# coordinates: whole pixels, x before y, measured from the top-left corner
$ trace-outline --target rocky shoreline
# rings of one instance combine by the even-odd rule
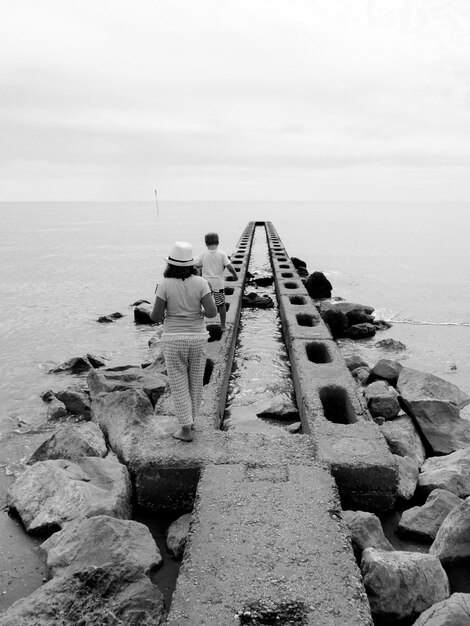
[[[89,354],[71,359],[53,370],[81,376],[75,383],[60,391],[47,390],[43,395],[49,423],[57,424],[57,430],[28,457],[26,469],[7,491],[7,509],[20,517],[27,533],[49,537],[40,545],[51,579],[28,597],[20,600],[0,615],[0,625],[47,624],[59,616],[65,624],[164,624],[167,614],[161,592],[151,579],[163,559],[147,527],[132,520],[133,494],[129,470],[113,450],[108,436],[93,420],[93,401],[101,394],[120,392],[120,401],[134,402],[137,389],[155,410],[162,407],[168,412],[168,386],[158,341],[152,341],[147,363],[116,368],[106,367],[105,359]],[[404,367],[399,359],[380,359],[373,365],[356,356],[344,358],[374,421],[378,424],[396,463],[398,474],[397,509],[401,515],[396,534],[429,546],[426,552],[395,550],[384,534],[379,513],[345,510],[342,515],[349,529],[353,547],[376,624],[412,624],[434,626],[469,618],[470,594],[461,592],[450,572],[468,562],[470,547],[470,423],[460,417],[460,410],[470,402],[470,397],[456,386],[436,376]],[[310,275],[301,260],[296,259],[297,270],[335,340],[344,337],[359,340],[371,337],[386,326],[373,318],[373,307],[331,299],[331,290],[317,271]],[[181,559],[189,529],[190,513],[177,517],[167,532],[167,549],[174,559]],[[144,302],[135,306],[134,322],[147,324],[148,303]],[[146,420],[147,405],[132,410]],[[121,317],[115,312],[105,320],[109,323]],[[388,342],[392,352],[401,346]],[[254,306],[254,297],[245,305]]]

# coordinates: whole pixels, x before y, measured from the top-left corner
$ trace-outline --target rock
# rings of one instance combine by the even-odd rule
[[[465,500],[451,510],[442,523],[430,548],[429,553],[437,557],[445,565],[470,558],[470,497],[467,497]]]
[[[401,537],[423,541],[430,542],[434,541],[436,534],[444,520],[451,511],[463,501],[455,494],[443,489],[435,489],[429,495],[424,505],[420,506],[416,506],[404,511],[397,527],[397,532]]]
[[[168,385],[168,378],[150,367],[144,369],[134,366],[127,366],[123,368],[115,369],[110,368],[99,371],[94,370],[90,373],[87,379],[90,394],[92,398],[96,397],[99,393],[109,393],[117,391],[122,391],[130,389],[140,389],[147,394],[154,407],[159,398],[165,391]]]
[[[102,357],[100,357],[89,353],[83,356],[72,358],[56,367],[49,370],[49,373],[58,373],[65,372],[73,374],[78,374],[90,371],[93,368],[98,368],[104,366],[105,362]]]
[[[418,488],[422,493],[427,494],[438,488],[450,491],[462,499],[470,496],[470,447],[459,450],[446,456],[436,456],[428,458],[422,466],[418,482]]]
[[[406,346],[399,341],[391,338],[387,338],[379,341],[374,344],[374,347],[384,350],[391,351],[401,351],[406,350]]]
[[[350,327],[355,325],[359,325],[365,323],[373,324],[373,317],[371,314],[367,313],[363,310],[354,309],[346,313],[346,315],[348,320],[348,324]],[[376,329],[374,324],[374,333]]]
[[[352,339],[358,339],[367,338],[375,335],[376,331],[375,326],[371,323],[361,323],[353,325],[348,328],[347,336]]]
[[[85,358],[89,361],[93,368],[98,368],[103,367],[106,365],[106,361],[103,357],[99,356],[89,353],[87,353]]]
[[[303,268],[307,268],[307,266],[306,262],[296,257],[290,257],[290,259],[295,269]]]
[[[319,311],[323,321],[327,324],[334,339],[340,338],[346,336],[348,329],[348,322],[346,314],[338,308],[336,304],[326,303],[321,303],[319,307]]]
[[[459,411],[470,402],[470,397],[456,386],[436,376],[407,368],[403,368],[398,378],[397,387],[400,403],[404,411],[416,421],[423,436],[436,454],[448,454],[456,450],[470,446],[470,422],[459,417]]]
[[[92,418],[102,429],[112,450],[125,462],[129,462],[132,457],[136,442],[149,436],[149,430],[155,422],[154,408],[147,394],[137,389],[127,389],[129,390],[104,393],[92,394]]]
[[[293,421],[291,420],[299,421],[300,418],[298,408],[292,403],[287,401],[279,400],[255,415],[260,418],[276,419],[282,421]]]
[[[398,490],[397,497],[403,501],[407,501],[411,499],[415,492],[419,475],[419,469],[415,461],[409,457],[404,457],[397,455],[393,455],[397,463],[398,469]]]
[[[414,626],[470,626],[470,594],[466,593],[454,593],[447,599],[435,604],[421,614],[419,618],[414,622]]]
[[[183,555],[189,531],[191,519],[191,514],[188,513],[180,517],[169,526],[166,539],[166,544],[168,552],[173,559],[180,559]]]
[[[392,327],[392,325],[390,322],[383,320],[375,320],[373,321],[374,325],[378,331],[385,330],[386,330]]]
[[[309,274],[309,273],[306,267],[298,267],[300,268],[296,268],[297,274],[303,279],[304,279],[308,278]]]
[[[56,577],[25,598],[14,603],[1,615],[0,626],[101,626],[105,625],[140,626],[162,626],[167,622],[163,596],[158,587],[152,584],[148,577],[143,575],[138,578],[131,578],[132,573],[124,575],[117,574],[114,570],[106,567],[89,567],[78,572]]]
[[[56,397],[55,393],[51,390],[47,390],[43,392],[42,392],[40,396],[43,401],[47,403],[48,403],[54,400]]]
[[[93,366],[91,364],[88,358],[86,357],[75,357],[49,370],[49,373],[69,372],[70,373],[77,374],[85,372],[91,370]]]
[[[331,297],[332,290],[332,286],[330,282],[322,272],[316,271],[309,275],[306,281],[305,286],[309,295],[313,299],[323,299]]]
[[[366,385],[369,381],[371,369],[367,366],[361,366],[363,367],[358,367],[353,370],[352,373],[353,378],[361,385]]]
[[[368,305],[366,305],[344,301],[336,301],[335,306],[340,310],[346,314],[347,317],[354,313],[358,314],[362,313],[368,315],[372,315],[375,309]]]
[[[387,421],[381,426],[381,430],[387,441],[390,451],[394,454],[404,457],[408,456],[414,460],[420,469],[426,458],[426,454],[424,446],[420,436],[412,419],[406,415],[399,415],[397,418]]]
[[[209,335],[208,342],[220,341],[221,337],[222,339],[222,334],[223,334],[221,329],[220,324],[210,324],[206,325],[206,327],[207,332],[208,330]]]
[[[137,324],[148,325],[155,324],[150,317],[150,313],[152,312],[152,306],[144,302],[134,308],[134,322]]]
[[[56,397],[62,402],[63,402],[68,412],[74,415],[80,415],[90,420],[90,402],[88,390],[86,390],[78,385],[74,385],[66,388],[66,389],[56,392]]]
[[[382,621],[386,623],[396,623],[400,620],[407,619],[415,619],[424,611],[436,603],[448,598],[450,594],[449,582],[446,573],[437,557],[427,554],[397,551],[392,552],[379,550],[372,548],[367,548],[363,553],[361,563],[362,575],[374,621]]]
[[[242,297],[242,307],[247,308],[274,308],[274,302],[270,296],[266,295],[261,296],[255,292],[251,292]]]
[[[69,414],[68,413],[65,404],[54,397],[54,398],[49,401],[47,408],[47,416],[46,418],[48,422],[56,421],[61,419]]]
[[[65,459],[73,461],[85,456],[105,457],[108,451],[102,431],[97,425],[89,422],[84,422],[80,423],[63,425],[35,450],[27,462],[29,464],[50,459]]]
[[[148,527],[135,521],[118,519],[107,515],[100,515],[89,518],[82,518],[65,523],[61,531],[55,533],[38,548],[47,557],[47,566],[54,576],[80,571],[89,567],[112,567],[115,572],[123,576],[132,573],[132,578],[152,574],[162,563],[162,557]]]
[[[387,359],[380,359],[373,367],[371,371],[371,382],[375,380],[383,380],[393,387],[396,387],[399,374],[403,367],[399,362]]]
[[[368,409],[372,416],[382,416],[386,419],[392,419],[396,417],[400,411],[400,406],[398,402],[396,391],[384,381],[377,381],[367,386],[364,390],[364,396],[366,400]]]
[[[109,323],[113,322],[117,319],[119,319],[123,317],[123,316],[124,315],[119,312],[114,312],[114,313],[102,316],[100,316],[97,320],[97,322],[104,323]]]
[[[352,354],[354,355],[346,356],[345,358],[345,362],[349,370],[349,371],[353,372],[356,368],[363,367],[369,367],[368,363],[361,357],[356,354]]]
[[[286,431],[292,434],[294,434],[302,432],[302,425],[300,421],[299,422],[295,422],[292,424],[286,425],[285,428]]]
[[[383,550],[390,551],[394,550],[392,546],[385,537],[379,518],[375,514],[368,512],[347,510],[342,512],[342,516],[348,527],[351,534],[352,545],[356,555],[360,556],[365,549],[371,547]]]
[[[259,276],[261,277],[256,277],[254,278],[254,282],[257,286],[262,287],[267,287],[273,284],[274,280],[274,276]]]
[[[141,305],[142,304],[146,304],[150,305],[151,304],[148,300],[144,299],[140,299],[129,305],[132,307],[137,307]]]
[[[82,517],[90,517],[96,515],[108,514],[115,517],[129,518],[131,510],[131,485],[127,468],[109,455],[106,459],[95,457],[84,457],[75,462],[60,459],[38,462],[26,469],[11,486],[7,493],[7,509],[16,511],[20,517],[27,532],[42,534],[54,532],[66,522]]]

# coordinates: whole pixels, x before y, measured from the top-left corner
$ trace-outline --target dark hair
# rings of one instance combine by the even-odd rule
[[[166,278],[177,278],[183,280],[193,275],[198,275],[198,269],[194,266],[186,266],[182,267],[173,265],[168,263],[163,275]]]
[[[205,243],[207,246],[212,245],[218,245],[219,243],[219,238],[218,234],[214,232],[210,232],[205,235]]]

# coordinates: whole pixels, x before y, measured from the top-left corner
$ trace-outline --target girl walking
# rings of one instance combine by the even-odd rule
[[[184,441],[193,441],[193,426],[202,400],[203,378],[206,361],[207,343],[208,334],[205,327],[204,317],[213,318],[218,314],[208,282],[198,274],[191,244],[184,242],[176,242],[168,258],[163,280],[158,284],[154,306],[150,316],[155,323],[163,323],[162,346],[173,402],[180,427],[172,436]]]

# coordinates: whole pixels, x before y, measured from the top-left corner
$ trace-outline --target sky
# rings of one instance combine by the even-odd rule
[[[0,30],[0,201],[153,200],[157,188],[159,200],[308,201],[470,201],[470,2],[464,0],[38,0],[2,0]]]

